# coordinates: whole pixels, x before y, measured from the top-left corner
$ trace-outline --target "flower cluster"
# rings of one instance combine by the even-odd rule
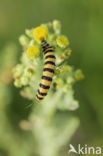
[[[21,46],[22,44],[23,50],[22,55],[20,60],[20,64],[16,65],[17,66],[13,69],[14,85],[17,87],[22,87],[21,94],[21,95],[33,100],[34,100],[34,96],[36,93],[42,72],[43,68],[43,54],[41,46],[41,40],[44,39],[51,45],[55,47],[56,65],[54,77],[53,82],[51,88],[49,92],[50,95],[55,94],[55,92],[60,91],[60,89],[65,100],[65,96],[69,93],[72,98],[72,100],[74,100],[72,87],[74,82],[80,80],[84,77],[81,70],[80,69],[75,71],[73,67],[68,64],[69,62],[69,58],[72,52],[71,48],[70,47],[70,43],[67,37],[61,33],[61,23],[57,20],[52,21],[54,22],[48,22],[50,23],[43,24],[35,28],[25,30],[25,34],[21,35],[19,39]]]

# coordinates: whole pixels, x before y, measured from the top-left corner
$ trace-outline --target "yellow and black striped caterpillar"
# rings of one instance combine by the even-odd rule
[[[44,98],[47,94],[51,84],[54,73],[55,63],[55,58],[56,60],[54,53],[54,48],[48,44],[44,39],[41,43],[42,49],[43,47],[44,57],[45,57],[44,60],[44,64],[43,75],[42,75],[38,90],[37,94],[36,95],[36,99],[38,102],[43,99],[44,99]]]

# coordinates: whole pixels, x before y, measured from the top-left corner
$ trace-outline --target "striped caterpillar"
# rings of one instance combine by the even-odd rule
[[[36,99],[38,102],[43,99],[44,99],[44,98],[47,94],[51,84],[54,73],[55,63],[55,58],[56,60],[54,53],[54,48],[48,44],[45,40],[42,40],[41,45],[43,49],[45,59],[44,57],[44,65],[43,74],[41,78],[37,94],[36,95]]]

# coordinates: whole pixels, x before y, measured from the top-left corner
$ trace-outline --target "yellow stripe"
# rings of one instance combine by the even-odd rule
[[[36,101],[39,102],[40,101],[36,96]]]
[[[44,68],[49,68],[54,69],[55,67],[55,66],[50,64],[46,64],[45,66],[44,64]]]
[[[47,60],[46,58],[44,62],[51,61],[55,63],[55,59],[53,58],[47,58]]]
[[[46,96],[43,96],[38,93],[37,95],[41,98],[44,98]]]
[[[43,52],[45,52],[49,50],[53,50],[53,48],[48,48]]]
[[[40,83],[47,86],[50,86],[51,83],[52,82],[47,80],[41,79]]]
[[[43,46],[47,46],[47,43],[43,43]]]
[[[53,73],[52,73],[48,71],[44,71],[43,74],[43,76],[47,76],[52,78],[53,77]]]
[[[47,93],[48,91],[48,89],[44,89],[40,87],[39,86],[39,91],[43,93]]]
[[[54,55],[54,52],[49,52],[45,54],[45,56],[52,55]]]

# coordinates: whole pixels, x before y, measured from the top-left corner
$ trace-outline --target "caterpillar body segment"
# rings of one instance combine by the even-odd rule
[[[44,53],[44,65],[43,74],[41,78],[37,94],[36,95],[36,99],[38,102],[43,99],[44,99],[44,98],[47,94],[51,84],[54,73],[55,65],[55,58],[56,60],[54,53],[54,48],[47,43],[47,42],[43,40],[41,43],[42,48]]]

